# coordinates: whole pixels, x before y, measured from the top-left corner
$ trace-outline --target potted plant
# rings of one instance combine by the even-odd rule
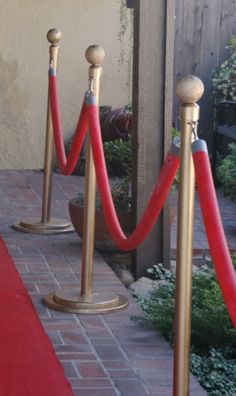
[[[120,177],[122,177],[127,175],[131,176],[132,170],[132,150],[131,137],[129,136],[127,140],[117,139],[113,141],[105,141],[103,144],[105,157],[108,169],[111,174]]]
[[[128,105],[114,110],[111,106],[99,106],[99,114],[103,144],[107,164],[109,173],[118,177],[131,173],[132,157],[131,134],[133,122],[132,119],[132,111],[130,106]],[[85,174],[85,146],[84,146],[76,165],[73,174],[84,176]],[[73,141],[73,137],[66,143],[66,154],[69,155]]]
[[[132,113],[129,106],[114,110],[109,106],[104,106],[100,108],[100,119],[104,153],[110,181],[112,195],[118,218],[122,228],[127,235],[132,231],[132,229],[131,192],[132,155],[131,137],[130,137],[132,126]],[[101,205],[99,194],[97,192],[96,203],[95,228],[95,247],[98,248],[108,250],[114,249],[114,244],[111,238],[105,222]],[[83,237],[83,225],[84,197],[82,193],[69,201],[69,210],[72,223],[75,229],[81,238]]]
[[[127,138],[123,140],[119,138],[112,141],[105,141],[103,144],[105,157],[109,175],[110,177],[111,191],[118,218],[122,228],[127,236],[129,234],[133,231],[133,216],[131,208],[131,189],[132,167],[132,152],[131,137],[127,134]],[[101,250],[114,250],[115,246],[111,239],[110,234],[106,226],[100,199],[99,195],[97,192],[96,201],[95,230],[95,247]],[[80,194],[69,201],[69,210],[72,223],[79,236],[83,238],[83,227],[84,195]],[[173,184],[172,191],[176,190],[178,183],[178,175],[177,175]],[[173,221],[175,214],[175,206],[172,205],[171,216],[171,222]],[[179,131],[175,128],[172,128],[172,137],[179,135]]]
[[[130,179],[129,175],[125,177],[112,179],[110,183],[113,200],[116,210],[119,222],[126,235],[131,234],[133,219],[131,208]],[[97,191],[96,200],[95,227],[95,248],[102,250],[116,250],[115,246],[112,240],[105,221],[101,204],[99,193]],[[80,238],[83,239],[83,228],[84,206],[84,194],[82,193],[69,201],[69,211],[72,223]]]

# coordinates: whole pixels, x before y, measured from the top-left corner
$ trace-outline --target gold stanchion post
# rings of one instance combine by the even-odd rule
[[[93,266],[94,244],[95,211],[96,189],[96,177],[90,141],[90,136],[88,136],[87,146],[86,161],[85,192],[85,207],[83,237],[81,280],[81,288],[61,289],[44,297],[44,303],[48,306],[54,309],[67,312],[89,314],[98,314],[117,311],[121,310],[127,307],[128,303],[127,299],[123,296],[118,294],[106,293],[102,291],[93,292]],[[96,97],[97,103],[99,99],[100,78],[102,70],[100,65],[104,58],[105,54],[103,48],[97,45],[92,45],[87,49],[85,54],[86,58],[91,65],[89,68],[89,91]]]
[[[44,169],[43,191],[42,208],[42,214],[41,219],[30,219],[22,220],[12,227],[17,230],[28,233],[45,234],[56,234],[60,233],[73,232],[74,229],[69,220],[58,218],[52,218],[50,213],[51,209],[51,200],[53,165],[54,147],[53,130],[50,105],[48,96],[47,113],[46,138],[45,146]],[[56,29],[50,29],[47,34],[47,40],[51,43],[49,51],[50,55],[49,61],[49,65],[51,69],[57,70],[59,43],[62,36],[60,31]]]
[[[195,178],[191,150],[191,144],[197,133],[197,125],[199,118],[199,107],[196,103],[201,97],[204,90],[204,86],[201,80],[195,76],[189,75],[181,80],[177,85],[177,95],[181,103],[180,110],[181,129],[180,176],[178,214],[177,247],[176,282],[175,332],[174,363],[174,373],[173,396],[189,396],[189,369],[190,347],[191,323],[191,305],[192,283],[192,252],[193,238],[194,204]]]

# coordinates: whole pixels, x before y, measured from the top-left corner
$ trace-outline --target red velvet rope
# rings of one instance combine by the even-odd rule
[[[86,105],[84,102],[83,104],[77,125],[71,149],[67,160],[65,152],[63,137],[61,126],[61,120],[59,107],[58,94],[57,77],[53,75],[49,75],[49,96],[50,100],[51,112],[53,127],[54,138],[57,155],[57,159],[59,168],[61,172],[65,175],[70,175],[73,171],[75,167],[79,157],[83,144],[88,127],[88,124],[86,114]]]
[[[96,105],[88,105],[87,112],[91,137],[91,143],[96,172],[97,181],[102,203],[106,223],[112,237],[118,247],[123,250],[132,250],[142,243],[153,227],[157,219],[165,201],[168,195],[179,165],[179,160],[178,156],[170,152],[167,156],[165,162],[154,190],[150,198],[146,209],[139,223],[133,233],[128,237],[126,237],[121,228],[117,217],[112,198],[103,149],[100,127],[98,109]]]
[[[199,200],[202,212],[210,249],[215,267],[218,280],[224,299],[228,311],[235,328],[236,326],[236,274],[232,263],[225,236],[222,223],[216,195],[207,151],[200,151],[196,151],[193,155],[196,177],[199,195]]]
[[[49,93],[55,143],[57,152],[59,167],[62,173],[66,175],[72,173],[78,159],[86,133],[89,122],[91,137],[91,142],[95,166],[98,185],[101,197],[104,214],[108,228],[117,246],[123,250],[132,250],[142,243],[153,227],[158,217],[168,195],[179,165],[179,160],[178,156],[170,152],[167,156],[153,192],[150,198],[146,209],[139,223],[133,233],[127,238],[121,228],[117,217],[112,198],[106,167],[103,149],[99,119],[98,108],[95,104],[83,105],[77,126],[71,150],[67,160],[65,153],[62,135],[58,98],[57,80],[56,76],[51,75],[49,79]],[[203,150],[198,150],[193,155],[197,183],[198,187],[200,203],[212,257],[214,262],[218,279],[227,308],[234,326],[236,328],[236,274],[233,266],[225,237],[218,206],[207,152]]]
[[[98,110],[97,105],[91,104],[87,105],[83,104],[72,147],[67,160],[65,155],[64,144],[62,135],[58,96],[57,77],[50,74],[49,81],[49,93],[54,134],[54,139],[57,153],[59,168],[62,173],[66,175],[70,174],[73,170],[77,162],[89,123],[91,137],[91,141],[98,185],[101,197],[104,214],[109,231],[117,246],[123,250],[132,250],[142,243],[154,226],[165,201],[168,195],[179,165],[179,157],[170,152],[167,156],[162,170],[154,190],[149,200],[146,210],[134,232],[128,238],[123,232],[120,226],[113,203],[103,149]],[[91,102],[96,98],[90,97]]]

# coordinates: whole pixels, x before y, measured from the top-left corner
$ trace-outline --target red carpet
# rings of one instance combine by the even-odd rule
[[[12,260],[2,240],[0,238],[0,396],[72,396],[73,394],[71,387],[64,374],[63,369],[56,356],[50,341],[45,332],[38,318],[36,311],[26,290],[20,278]]]

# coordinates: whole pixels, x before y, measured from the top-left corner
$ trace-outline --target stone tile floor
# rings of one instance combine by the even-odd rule
[[[128,292],[99,254],[95,251],[94,264],[94,288],[110,291],[124,295],[129,299],[129,307],[122,312],[103,315],[85,315],[69,314],[50,310],[41,303],[44,295],[61,287],[71,287],[80,285],[80,265],[82,246],[77,234],[43,236],[21,233],[13,230],[11,226],[17,221],[31,217],[40,217],[43,174],[39,172],[0,171],[0,234],[3,238],[34,303],[41,321],[54,346],[57,355],[73,388],[74,396],[172,396],[172,371],[173,357],[171,348],[158,332],[141,328],[129,318],[142,312]],[[52,214],[57,217],[68,217],[68,199],[73,198],[82,187],[83,178],[76,176],[65,177],[54,173],[52,208]],[[235,205],[220,196],[221,207],[230,247],[236,249],[236,228]],[[197,206],[194,247],[198,251],[207,250],[207,243]],[[190,396],[207,395],[191,375],[190,384]],[[172,248],[175,248],[176,225],[174,224],[172,232]]]

